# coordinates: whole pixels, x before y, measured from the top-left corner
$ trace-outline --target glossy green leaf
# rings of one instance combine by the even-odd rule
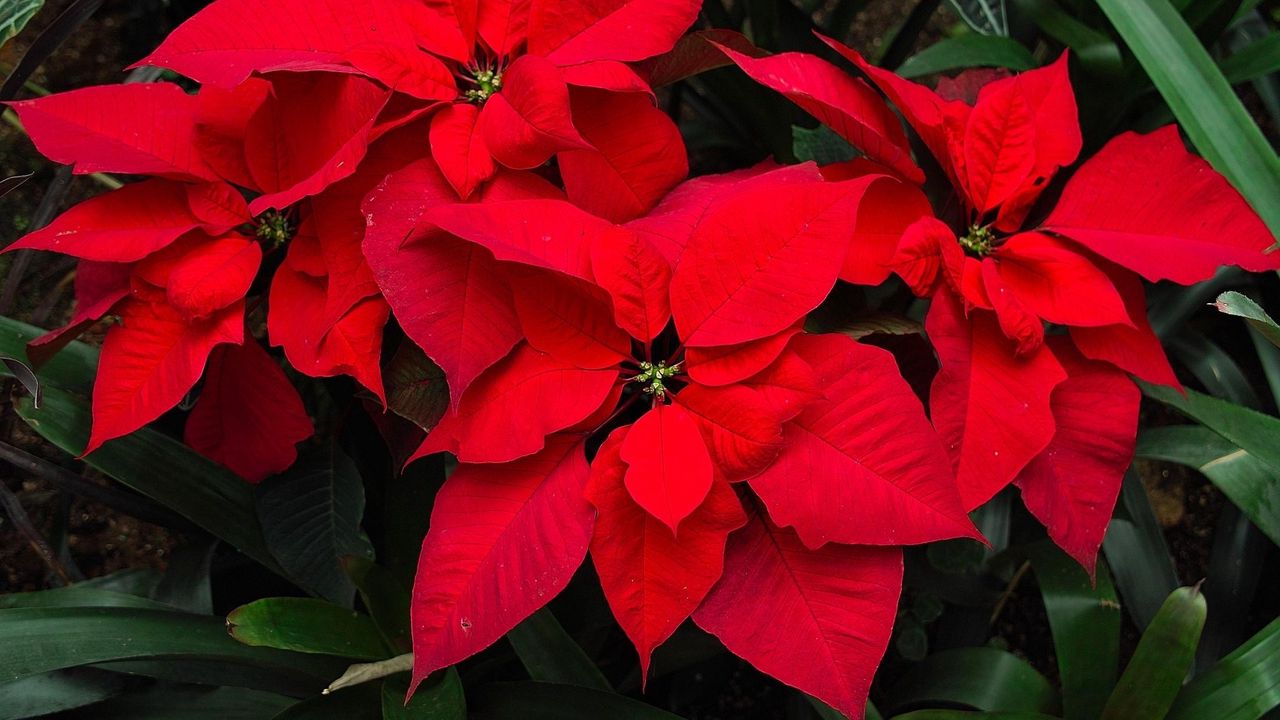
[[[1005,0],[950,0],[950,4],[955,11],[973,30],[984,35],[1007,36],[1009,32]]]
[[[470,718],[475,720],[577,720],[680,720],[677,716],[642,702],[609,692],[572,685],[532,682],[513,682],[509,683],[493,683],[476,687],[471,699],[472,707]]]
[[[155,430],[144,428],[128,436],[111,441],[84,459],[87,463],[120,482],[168,507],[273,571],[283,572],[268,551],[254,511],[251,487],[233,473],[196,453],[178,441]],[[29,398],[19,398],[14,405],[17,412],[37,433],[73,456],[83,449],[88,439],[90,412],[86,401],[56,387],[46,386],[43,408],[35,410]]]
[[[38,378],[47,386],[51,386],[85,395],[91,390],[98,360],[98,350],[79,341],[74,341],[35,371]],[[44,334],[45,330],[0,315],[0,354],[18,358],[27,363],[26,343]]]
[[[895,711],[923,705],[963,705],[979,710],[1053,713],[1058,707],[1057,693],[1048,680],[1023,660],[1006,651],[990,647],[968,647],[941,651],[931,655],[905,675],[887,694],[886,708]]]
[[[1103,548],[1125,608],[1139,631],[1147,627],[1166,598],[1178,585],[1178,577],[1161,528],[1156,519],[1146,491],[1136,473],[1132,469],[1125,474],[1115,513],[1104,538]]]
[[[269,720],[297,701],[274,693],[235,687],[204,687],[196,685],[172,685],[162,684],[141,690],[128,692],[106,702],[85,708],[61,720]]]
[[[1220,661],[1215,667],[1182,688],[1166,720],[1256,720],[1280,705],[1280,618],[1273,621],[1242,646]]]
[[[382,706],[381,683],[365,683],[308,699],[294,705],[275,716],[272,720],[383,720]]]
[[[406,705],[405,700],[409,687],[409,676],[401,675],[388,678],[382,683],[382,706],[383,720],[466,720],[466,702],[463,687],[455,669],[449,667],[433,685],[429,679],[421,684]]]
[[[1105,563],[1098,563],[1095,583],[1078,564],[1055,546],[1044,541],[1027,549],[1041,592],[1053,637],[1061,679],[1064,716],[1067,720],[1096,720],[1113,686],[1117,675],[1121,608]]]
[[[1224,59],[1219,65],[1220,69],[1229,82],[1234,85],[1251,81],[1280,71],[1280,32],[1274,32],[1253,42]]]
[[[41,8],[44,4],[44,0],[0,0],[0,46],[2,46],[19,33]]]
[[[1012,0],[1014,4],[1022,14],[1030,18],[1044,34],[1067,46],[1088,71],[1102,75],[1119,75],[1122,70],[1122,56],[1114,41],[1107,35],[1089,26],[1064,9],[1054,0]]]
[[[1254,328],[1273,344],[1280,348],[1280,326],[1252,299],[1236,291],[1229,291],[1219,295],[1214,305],[1220,312],[1243,318]],[[1280,45],[1276,50],[1280,55]]]
[[[291,578],[310,593],[350,608],[354,598],[355,586],[340,564],[344,556],[373,557],[372,545],[360,529],[365,503],[363,482],[353,461],[332,442],[322,447],[310,447],[301,454],[299,459],[287,472],[266,479],[254,489],[258,518],[271,554]]]
[[[81,583],[60,588],[22,593],[0,594],[0,609],[39,608],[111,607],[165,610],[173,611],[178,608],[142,596],[85,586]]]
[[[1183,425],[1152,428],[1140,434],[1136,454],[1140,457],[1171,462],[1193,468],[1202,473],[1248,516],[1253,523],[1275,543],[1280,544],[1280,472],[1212,430],[1198,425]]]
[[[0,684],[0,720],[21,720],[73,709],[100,702],[120,693],[129,682],[126,676],[93,668],[72,668],[28,677]]]
[[[204,538],[195,542],[180,546],[170,555],[164,576],[154,591],[154,599],[184,610],[200,614],[213,614],[211,571],[213,556],[218,544],[216,539]]]
[[[1145,394],[1169,406],[1214,431],[1235,445],[1270,466],[1280,469],[1280,419],[1188,389],[1184,395],[1171,388],[1155,386],[1139,382]]]
[[[1143,67],[1200,153],[1240,191],[1277,237],[1280,233],[1280,160],[1206,50],[1168,0],[1099,0],[1099,4]]]
[[[1132,718],[1164,718],[1190,670],[1207,614],[1207,606],[1204,595],[1196,588],[1181,587],[1171,593],[1150,625],[1143,634],[1131,659],[1104,708],[1101,716],[1102,720],[1128,720]]]
[[[539,682],[572,685],[606,691],[613,689],[594,663],[564,629],[549,609],[544,607],[536,612],[509,632],[508,639],[532,679]]]
[[[969,34],[943,40],[928,47],[907,59],[895,72],[904,77],[914,78],[953,70],[976,67],[998,67],[1018,71],[1028,70],[1036,67],[1036,61],[1024,46],[1010,38],[992,35]]]
[[[243,644],[307,653],[331,655],[361,660],[381,660],[391,656],[384,644],[372,619],[367,616],[322,600],[309,598],[266,598],[239,607],[227,616],[227,629],[231,636]]]
[[[132,676],[138,679],[149,678],[172,684],[195,684],[207,686],[223,686],[259,690],[294,698],[309,698],[324,688],[325,682],[317,677],[288,673],[266,671],[258,666],[230,663],[215,659],[165,657],[160,659],[119,660],[95,663],[92,667]],[[341,661],[333,666],[340,672]]]
[[[344,568],[355,584],[365,606],[385,641],[399,653],[411,652],[410,631],[410,592],[399,581],[391,571],[364,557],[348,556],[342,559]]]
[[[229,637],[221,618],[157,610],[125,608],[26,608],[0,611],[0,645],[6,649],[0,656],[0,681],[7,681],[60,669],[116,660],[178,658],[214,660],[319,682],[319,688],[341,671],[341,663],[325,658],[243,645]]]

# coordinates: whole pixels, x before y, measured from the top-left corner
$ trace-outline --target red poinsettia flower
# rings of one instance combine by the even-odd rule
[[[451,368],[472,371],[460,389],[449,373],[455,402],[416,453],[452,452],[461,462],[437,497],[414,591],[415,679],[466,658],[491,644],[563,589],[589,549],[610,605],[647,669],[651,652],[689,617],[762,670],[823,699],[851,715],[860,715],[874,670],[888,642],[902,577],[900,545],[977,534],[961,508],[945,450],[888,352],[839,335],[806,335],[800,324],[833,287],[851,249],[850,232],[866,212],[867,198],[901,182],[882,174],[826,183],[811,165],[698,178],[679,186],[647,216],[618,226],[527,187],[471,204],[440,203],[453,194],[441,172],[425,161],[390,176],[367,201],[369,257],[396,251],[407,263],[379,277],[408,334]],[[467,365],[482,353],[497,358],[487,366]]]
[[[1024,502],[1058,544],[1091,571],[1134,447],[1140,394],[1125,372],[1158,384],[1178,383],[1147,320],[1141,279],[1196,283],[1226,263],[1257,271],[1280,268],[1280,255],[1264,254],[1274,240],[1240,195],[1204,162],[1188,153],[1173,126],[1145,135],[1126,132],[1075,171],[1046,218],[1028,224],[1035,204],[1058,170],[1074,163],[1082,145],[1066,56],[1049,66],[1010,77],[986,71],[939,83],[937,92],[870,65],[856,51],[827,40],[892,101],[940,164],[955,193],[936,214],[904,210],[916,220],[902,232],[868,235],[866,253],[903,278],[917,294],[934,298],[925,326],[942,364],[929,397],[932,420],[949,447],[965,508],[976,508],[1012,482],[1021,487]],[[870,85],[815,57],[794,53],[757,58],[724,50],[752,78],[788,96],[867,155],[853,164],[858,173],[873,161],[909,180],[922,180],[901,127]],[[1068,334],[1046,338],[1046,325],[1066,327]],[[826,174],[842,178],[850,169],[831,167]]]
[[[153,53],[138,64],[170,68],[207,85],[234,88],[254,72],[326,70],[367,75],[398,92],[392,106],[405,119],[430,113],[429,142],[436,164],[464,200],[502,167],[534,169],[556,155],[569,199],[599,215],[619,221],[640,215],[687,173],[683,144],[673,122],[652,104],[650,85],[628,64],[668,52],[693,21],[701,5],[697,0],[531,0],[523,3],[506,0],[342,0],[294,0],[266,3],[255,0],[218,0],[183,24]]]

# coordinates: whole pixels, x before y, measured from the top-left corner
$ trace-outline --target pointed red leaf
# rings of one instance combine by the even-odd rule
[[[90,453],[106,441],[133,432],[176,406],[202,375],[208,356],[215,346],[224,343],[240,343],[244,336],[244,303],[237,303],[204,320],[188,322],[164,302],[150,302],[132,298],[120,306],[121,324],[112,328],[104,341],[93,392],[91,436],[83,454]]]
[[[654,94],[646,79],[628,64],[610,60],[600,60],[560,68],[561,76],[568,85],[581,88],[592,88],[620,93],[643,93],[652,99]]]
[[[200,453],[231,469],[247,481],[254,483],[288,468],[296,458],[295,444],[311,436],[313,428],[301,399],[275,360],[254,339],[250,338],[242,345],[230,345],[217,348],[211,358],[199,399],[184,427],[184,441]]]
[[[1044,339],[1044,322],[1024,304],[1021,297],[1006,285],[995,260],[990,256],[979,261],[983,288],[983,297],[989,301],[996,314],[997,322],[1004,335],[1016,344],[1016,354],[1023,356],[1031,354],[1042,347]],[[972,265],[968,261],[975,258],[966,258],[966,265]]]
[[[620,457],[628,465],[623,482],[636,503],[678,535],[678,527],[706,498],[714,477],[712,462],[696,421],[690,413],[678,405],[658,402],[632,426],[620,449]]]
[[[129,264],[82,261],[77,264],[74,286],[75,292],[75,306],[73,314],[65,326],[35,338],[27,343],[26,354],[32,365],[37,369],[110,311],[130,294],[132,269]]]
[[[559,151],[591,148],[573,126],[568,89],[554,65],[539,57],[526,55],[520,57],[504,71],[501,91],[489,97],[482,108],[478,125],[487,146],[494,159],[512,169],[527,169],[539,166]]]
[[[531,0],[485,0],[478,4],[477,30],[480,37],[492,52],[499,57],[508,57],[526,42]]]
[[[166,287],[168,302],[185,317],[192,320],[205,317],[245,297],[257,273],[262,257],[261,247],[255,242],[237,233],[218,238],[208,238],[176,262],[169,276]]]
[[[894,272],[902,278],[918,297],[929,297],[947,281],[948,265],[957,268],[963,264],[963,252],[952,230],[944,223],[931,216],[919,219],[905,230],[891,263]]]
[[[731,487],[723,481],[714,482],[705,501],[682,523],[678,536],[633,501],[622,481],[627,468],[618,454],[627,430],[621,427],[607,438],[592,463],[586,497],[599,511],[591,547],[592,559],[611,610],[639,654],[644,683],[653,649],[662,644],[694,611],[722,574],[725,545],[729,534],[747,522],[741,504]]]
[[[379,46],[413,49],[413,3],[389,0],[218,0],[200,11],[168,35],[159,48],[134,66],[150,65],[168,68],[201,83],[231,88],[254,72],[291,71],[349,71],[345,56],[352,49]]]
[[[776,528],[759,513],[729,539],[723,576],[693,617],[698,626],[718,637],[729,650],[762,672],[824,701],[851,719],[862,719],[872,678],[889,642],[902,584],[902,554],[898,548],[828,545],[816,551],[805,548],[792,531]]]
[[[767,368],[741,382],[743,386],[751,389],[761,396],[773,410],[778,419],[784,423],[796,417],[813,401],[822,397],[823,393],[818,383],[817,375],[813,368],[792,349],[788,348]]]
[[[1018,234],[1008,239],[993,253],[1000,277],[1006,287],[1032,312],[1049,322],[1077,326],[1098,326],[1130,322],[1122,299],[1108,275],[1089,258],[1078,252],[1067,242],[1036,232]]]
[[[777,334],[753,341],[734,345],[687,349],[685,355],[685,366],[691,378],[702,385],[721,386],[739,382],[763,371],[776,361],[792,338],[802,330],[802,322],[797,324]]]
[[[384,44],[376,44],[357,47],[346,53],[346,60],[363,73],[378,80],[393,90],[422,100],[453,101],[460,95],[451,70],[442,61],[412,45],[399,46]]]
[[[608,296],[598,288],[583,281],[567,278],[545,270],[520,266],[508,266],[504,271],[513,289],[516,310],[523,333],[532,347],[555,356],[560,361],[583,369],[592,370],[614,367],[630,357],[631,344],[627,333],[616,325]]]
[[[1123,372],[1104,363],[1084,359],[1064,338],[1053,338],[1049,345],[1069,376],[1053,390],[1051,403],[1056,431],[1050,445],[1024,468],[1016,480],[1028,510],[1047,527],[1051,539],[1093,575],[1097,554],[1113,512],[1125,471],[1133,460],[1141,392]]]
[[[637,64],[637,69],[653,88],[663,87],[702,73],[733,64],[720,48],[727,47],[752,57],[763,57],[768,53],[758,48],[746,37],[738,32],[725,29],[709,29],[695,31],[680,38],[670,51]]]
[[[1166,279],[1187,285],[1210,277],[1220,265],[1236,265],[1251,271],[1280,269],[1280,253],[1263,253],[1275,241],[1259,217],[1229,183],[1201,159],[1186,151],[1176,127],[1171,125],[1146,135],[1124,133],[1111,141],[1072,176],[1053,211],[1044,222],[1044,228],[1066,236],[1102,256],[1155,281]]]
[[[692,384],[679,391],[672,401],[693,416],[717,471],[728,481],[741,481],[759,474],[778,456],[783,440],[781,423],[772,405],[763,397],[751,389],[741,386],[709,387]]]
[[[872,160],[882,164],[914,183],[923,183],[924,174],[911,158],[909,145],[900,121],[879,95],[868,85],[818,57],[802,53],[790,52],[759,58],[754,58],[727,48],[722,48],[726,55],[755,81],[780,93],[825,124]]]
[[[574,122],[588,143],[597,149],[568,151],[559,154],[558,163],[568,197],[574,203],[596,215],[617,223],[625,222],[645,214],[672,188],[688,175],[687,154],[679,131],[674,122],[645,95],[635,93],[621,94],[597,90],[577,89],[571,94]]]
[[[557,65],[571,65],[597,60],[637,61],[667,52],[693,23],[701,7],[699,0],[532,0],[529,25],[529,52],[546,57]]]
[[[651,342],[669,323],[671,315],[669,296],[671,269],[665,258],[646,240],[634,233],[610,233],[595,237],[590,248],[592,273],[596,283],[611,295],[616,324],[642,342]]]
[[[948,291],[936,295],[926,320],[926,331],[938,354],[941,368],[930,389],[931,418],[950,453],[964,509],[971,509],[983,504],[1009,483],[1037,455],[1048,445],[1055,431],[1049,397],[1054,389],[1067,375],[1051,352],[1042,346],[1038,351],[1019,358],[990,314],[978,311],[966,318],[960,302]]]
[[[439,165],[440,170],[461,198],[465,200],[479,185],[494,174],[496,167],[477,125],[480,111],[475,105],[467,103],[455,103],[447,106],[432,117],[429,136],[432,156]]]
[[[592,280],[590,252],[593,245],[600,242],[624,242],[627,232],[562,200],[511,200],[485,202],[477,204],[454,204],[433,208],[424,215],[425,221],[459,237],[487,248],[499,260],[515,262],[560,272],[585,280]]]
[[[671,281],[672,310],[685,345],[697,347],[734,344],[766,337],[782,331],[820,304],[833,286],[847,250],[849,233],[862,197],[874,177],[839,183],[792,183],[760,186],[756,184],[717,205],[696,229]]]
[[[555,436],[543,452],[507,465],[460,465],[436,496],[414,583],[411,611],[415,685],[435,670],[457,663],[489,646],[563,590],[586,555],[594,522],[594,509],[582,496],[589,472],[580,437]]]
[[[575,425],[595,412],[610,395],[618,378],[617,369],[582,370],[522,343],[507,357],[480,376],[464,394],[456,411],[450,411],[430,433],[411,459],[442,451],[452,452],[462,462],[502,463],[530,455],[542,449],[548,436]]]
[[[816,548],[828,543],[889,545],[912,544],[977,535],[962,508],[944,448],[925,417],[923,409],[900,374],[890,352],[859,343],[842,334],[798,336],[791,347],[813,368],[823,394],[784,427],[782,452],[776,461],[750,482],[777,524],[792,527],[807,547]]]
[[[132,83],[89,87],[10,104],[21,120],[24,128],[42,154],[56,162],[73,166],[74,173],[83,174],[103,171],[158,176],[184,180],[218,180],[196,151],[194,140],[197,99],[171,83]]]
[[[843,280],[850,283],[874,286],[880,284],[890,275],[899,246],[908,228],[918,220],[933,217],[933,211],[928,199],[920,189],[913,185],[885,177],[872,183],[859,206],[849,250],[839,276]],[[829,179],[833,179],[827,171],[830,166],[823,171]]]
[[[1148,320],[1144,289],[1139,278],[1132,272],[1106,263],[1108,274],[1124,301],[1130,323],[1096,327],[1069,327],[1070,337],[1082,354],[1090,359],[1104,361],[1149,382],[1180,388],[1180,384],[1170,364],[1159,339],[1155,334]]]

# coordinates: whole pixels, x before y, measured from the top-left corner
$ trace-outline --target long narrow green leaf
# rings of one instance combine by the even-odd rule
[[[1228,291],[1218,296],[1214,304],[1219,311],[1226,314],[1243,318],[1274,345],[1280,348],[1280,326],[1254,301],[1248,297],[1236,291]],[[1275,49],[1280,55],[1280,45]]]
[[[971,647],[940,651],[931,655],[912,670],[889,691],[886,708],[891,711],[923,705],[958,704],[985,711],[1033,712],[1053,713],[1058,707],[1057,693],[1048,681],[1025,661],[1006,651],[989,647]]]
[[[1280,472],[1210,429],[1195,425],[1155,427],[1140,434],[1136,455],[1140,457],[1176,463],[1198,470],[1212,482],[1265,534],[1280,546]]]
[[[98,359],[98,350],[81,342],[73,342],[35,371],[37,376],[45,386],[50,386],[85,395],[91,390]],[[27,361],[26,343],[44,334],[45,330],[0,315],[0,354],[12,356]]]
[[[1067,555],[1051,544],[1039,543],[1030,547],[1028,551],[1049,619],[1062,682],[1063,709],[1066,720],[1096,720],[1113,686],[1117,675],[1121,609],[1105,563],[1099,563],[1095,582]]]
[[[0,720],[22,720],[28,718],[40,717],[97,703],[114,696],[124,690],[129,681],[126,676],[93,668],[73,668],[28,677],[5,683],[0,683]]]
[[[1014,712],[974,712],[954,710],[928,709],[913,712],[892,717],[892,720],[1059,720],[1054,716],[1038,713]]]
[[[531,678],[539,682],[571,685],[612,692],[612,687],[597,667],[559,623],[549,609],[544,607],[532,615],[509,632],[507,637]]]
[[[1147,493],[1136,473],[1132,469],[1125,474],[1117,507],[1104,539],[1103,548],[1127,612],[1139,630],[1145,629],[1154,617],[1164,600],[1180,583],[1161,529],[1151,508]]]
[[[226,617],[227,630],[233,638],[247,645],[318,654],[324,654],[362,660],[381,660],[392,656],[381,639],[375,624],[368,616],[314,598],[265,598],[240,607]]]
[[[61,720],[271,720],[281,711],[296,701],[278,694],[234,687],[204,687],[192,685],[173,685],[159,684],[141,691],[129,692],[106,702],[76,711]]]
[[[1280,32],[1274,32],[1251,43],[1223,60],[1218,66],[1228,81],[1234,85],[1250,81],[1280,71]]]
[[[1163,718],[1168,711],[1191,667],[1198,642],[1206,620],[1207,607],[1204,595],[1196,588],[1183,587],[1174,591],[1165,602],[1151,624],[1143,634],[1131,659],[1102,713],[1101,720],[1128,720],[1132,718]]]
[[[340,672],[343,663],[326,658],[242,645],[228,636],[221,618],[155,610],[124,608],[30,608],[0,611],[0,679],[7,681],[60,669],[116,660],[178,658],[213,660],[315,681],[322,687]]]
[[[1119,49],[1110,37],[1086,24],[1064,10],[1053,0],[1014,0],[1014,5],[1034,22],[1044,34],[1069,47],[1087,70],[1099,75],[1116,76],[1122,72],[1122,58]]]
[[[1101,7],[1146,71],[1201,154],[1240,191],[1264,220],[1275,236],[1280,236],[1280,160],[1207,51],[1168,0],[1098,0]]]
[[[387,678],[382,684],[382,704],[383,720],[466,720],[466,703],[463,687],[456,670],[450,668],[433,684],[424,683],[418,687],[409,701],[405,702],[409,687],[409,678],[406,673]]]
[[[992,35],[969,34],[943,40],[928,47],[907,59],[896,71],[901,76],[911,78],[964,68],[977,67],[1000,67],[1018,71],[1028,70],[1036,67],[1035,59],[1023,45],[1010,38]]]
[[[475,707],[470,716],[474,720],[575,720],[678,720],[677,716],[641,702],[613,693],[570,685],[530,682],[494,683],[478,687],[473,694]]]
[[[155,430],[145,428],[128,436],[111,441],[84,459],[88,464],[137,491],[172,509],[273,571],[283,573],[267,549],[257,522],[250,486],[226,469],[199,455],[181,443]],[[43,407],[37,411],[29,398],[19,398],[14,406],[19,415],[39,434],[68,453],[76,455],[83,449],[88,439],[90,416],[88,404],[82,399],[55,387],[46,387]]]
[[[1280,705],[1280,618],[1272,622],[1242,646],[1219,662],[1214,668],[1183,688],[1176,700],[1167,720],[1256,720]]]

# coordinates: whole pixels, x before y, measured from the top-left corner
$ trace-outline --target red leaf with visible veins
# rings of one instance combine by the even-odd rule
[[[803,328],[801,322],[775,335],[753,341],[734,345],[687,349],[685,355],[685,367],[691,378],[702,385],[721,386],[737,383],[765,370],[781,355],[789,342]]]
[[[513,62],[503,74],[502,90],[486,99],[480,114],[478,127],[493,158],[512,169],[527,169],[539,166],[559,151],[591,148],[572,123],[568,89],[555,67],[544,59],[526,54]]]
[[[709,387],[692,384],[678,392],[673,401],[692,415],[718,472],[731,482],[744,480],[760,473],[778,456],[783,441],[781,421],[773,407],[766,399],[749,388],[736,385],[721,387]]]
[[[545,270],[520,266],[506,266],[504,271],[513,289],[516,310],[524,335],[531,346],[554,356],[562,362],[584,369],[593,370],[616,366],[630,357],[631,344],[628,335],[615,324],[608,296],[598,288],[583,281],[563,277]]]
[[[917,296],[929,297],[946,282],[948,274],[953,274],[955,270],[948,271],[948,266],[957,269],[964,263],[963,251],[951,229],[944,223],[931,216],[919,219],[905,230],[891,263],[894,272],[902,278]]]
[[[889,642],[901,590],[903,569],[901,549],[830,545],[816,551],[805,548],[791,531],[777,528],[758,513],[739,531],[730,536],[722,578],[692,617],[700,627],[719,638],[729,650],[764,673],[820,699],[848,717],[862,719],[872,678]]]
[[[529,52],[546,57],[557,65],[571,65],[597,60],[639,61],[670,50],[678,39],[693,23],[701,7],[699,0],[532,0],[529,25]]]
[[[1187,152],[1176,127],[1171,125],[1146,135],[1125,132],[1111,141],[1073,175],[1043,227],[1082,244],[1094,252],[1153,281],[1167,279],[1187,285],[1210,277],[1220,265],[1236,265],[1251,271],[1280,269],[1280,253],[1263,253],[1275,241],[1259,217],[1226,180],[1201,159]]]
[[[950,453],[964,509],[971,509],[983,504],[1009,483],[1037,455],[1048,445],[1055,431],[1050,396],[1054,388],[1066,378],[1066,372],[1045,346],[1026,356],[1015,356],[1012,344],[1004,338],[993,316],[978,310],[966,318],[959,301],[949,291],[936,294],[926,320],[926,331],[939,356],[941,370],[932,383],[930,398],[931,419]]]
[[[906,135],[898,118],[870,86],[818,57],[798,52],[791,52],[756,58],[722,47],[726,55],[755,81],[782,94],[807,112],[811,114],[873,160],[882,164],[914,183],[923,183],[924,174],[911,158]]]
[[[766,337],[784,330],[821,303],[834,284],[848,245],[848,235],[864,192],[876,178],[865,178],[841,183],[796,183],[756,185],[715,206],[695,231],[673,275],[671,292],[673,314],[682,339],[692,347],[734,344]]]
[[[543,448],[548,436],[572,426],[595,412],[611,394],[618,376],[617,369],[582,370],[522,343],[506,358],[486,371],[464,394],[456,411],[447,412],[411,459],[442,451],[452,452],[462,462],[498,463],[511,461],[537,452]]]
[[[211,358],[199,399],[184,427],[184,441],[200,453],[231,469],[247,481],[256,483],[291,466],[296,458],[295,444],[313,435],[313,427],[300,398],[276,361],[251,337],[242,345],[230,345],[217,348]]]
[[[515,262],[560,272],[585,280],[592,280],[590,252],[593,245],[600,242],[624,242],[627,232],[562,200],[510,200],[468,204],[454,204],[431,209],[424,217],[427,222],[457,236],[487,248],[499,260]]]
[[[678,527],[705,499],[714,478],[714,470],[709,453],[693,416],[679,405],[660,402],[647,411],[629,430],[620,450],[620,457],[627,465],[624,481],[628,491],[637,504],[676,533]]]
[[[782,453],[775,462],[749,482],[778,524],[793,527],[806,546],[816,549],[826,543],[890,545],[915,544],[957,537],[974,537],[978,535],[966,516],[955,487],[946,452],[888,351],[859,343],[842,334],[798,336],[791,347],[813,368],[823,395],[784,427]]]
[[[851,283],[874,286],[883,282],[892,272],[897,251],[907,229],[918,220],[933,217],[933,211],[927,198],[919,188],[904,182],[883,178],[871,184],[859,206],[849,250],[839,276],[841,280]],[[831,179],[830,171],[831,165],[824,168],[824,175]]]
[[[466,199],[479,185],[494,174],[496,167],[477,125],[480,111],[475,105],[467,103],[455,103],[447,106],[432,117],[430,128],[430,143],[432,156],[439,165],[440,170],[462,199]]]
[[[1052,338],[1049,345],[1069,376],[1053,390],[1051,403],[1056,431],[1049,446],[1025,467],[1016,480],[1028,510],[1045,524],[1053,541],[1093,575],[1097,555],[1113,511],[1125,472],[1133,459],[1141,393],[1124,372],[1109,365],[1083,358],[1064,338]]]
[[[383,46],[407,49],[415,48],[409,20],[413,13],[413,4],[395,0],[220,0],[209,5],[174,30],[154,52],[134,66],[150,65],[168,68],[202,83],[231,88],[254,72],[331,70],[348,72],[347,53],[356,48]]]
[[[1075,326],[1097,326],[1129,323],[1129,317],[1122,299],[1108,275],[1090,258],[1079,252],[1067,242],[1036,232],[1014,234],[993,253],[1000,277],[1005,285],[1027,309],[1049,322]]]
[[[721,480],[713,483],[705,501],[682,523],[678,536],[633,501],[622,481],[627,468],[618,454],[627,430],[621,427],[607,438],[592,463],[586,497],[599,511],[590,551],[604,594],[615,617],[638,651],[644,683],[653,649],[662,644],[699,605],[721,575],[727,536],[747,521],[735,492]]]
[[[90,453],[106,441],[133,432],[176,406],[201,376],[208,356],[215,346],[224,343],[240,343],[244,337],[243,302],[237,303],[204,320],[189,322],[164,302],[150,302],[132,297],[119,308],[120,324],[112,328],[104,341],[93,393],[91,435],[83,455]]]
[[[670,320],[669,290],[671,275],[670,265],[648,241],[633,233],[610,233],[596,236],[590,247],[592,273],[596,283],[611,295],[616,324],[641,342],[650,342],[662,332]]]
[[[804,410],[808,403],[823,396],[814,369],[795,352],[787,349],[767,368],[740,383],[758,393],[772,408],[779,420],[785,422],[792,419]]]
[[[561,76],[568,85],[581,88],[592,88],[623,93],[643,93],[652,100],[655,94],[646,79],[628,64],[616,61],[603,60],[590,62],[560,68]]]
[[[373,124],[388,98],[387,92],[372,82],[358,76],[321,73],[285,73],[272,78],[272,93],[255,114],[246,129],[245,150],[249,170],[257,187],[265,193],[251,201],[250,208],[255,215],[271,208],[282,209],[305,197],[318,194],[330,185],[353,174],[366,154]]]
[[[238,234],[209,239],[201,243],[175,263],[170,273],[166,287],[168,302],[184,316],[192,320],[205,317],[245,297],[257,273],[262,257],[262,251],[258,243]]]
[[[436,496],[428,533],[424,541],[414,584],[411,611],[415,685],[432,672],[458,662],[486,648],[557,595],[566,586],[586,555],[594,522],[594,510],[582,496],[589,472],[579,436],[556,436],[540,454],[504,466],[460,464]]]
[[[103,171],[158,176],[184,180],[218,180],[195,149],[195,114],[198,100],[173,83],[133,83],[90,87],[56,94],[41,98],[10,103],[21,119],[24,128],[42,154],[58,163],[74,165],[74,173],[83,174]]]
[[[509,56],[526,42],[531,0],[483,0],[478,7],[477,27],[478,33],[490,50],[499,57]]]
[[[1124,301],[1131,324],[1119,324],[1100,327],[1069,327],[1070,337],[1082,354],[1091,359],[1109,362],[1123,370],[1149,382],[1180,388],[1180,384],[1170,364],[1159,339],[1152,330],[1147,314],[1144,290],[1140,279],[1130,271],[1105,263],[1105,269]]]
[[[724,29],[696,30],[680,38],[670,51],[637,64],[639,71],[653,88],[659,88],[699,74],[733,64],[720,48],[727,47],[753,57],[763,57],[768,53],[758,48],[747,38],[738,32]]]
[[[1042,320],[1023,304],[1022,299],[1006,285],[995,260],[991,257],[987,257],[977,262],[980,266],[984,297],[989,300],[996,314],[998,324],[1005,336],[1016,343],[1016,352],[1020,357],[1033,353],[1042,346],[1044,338],[1044,326]],[[967,262],[974,258],[966,258],[966,266],[972,264]]]
[[[665,112],[656,107],[649,96],[636,93],[621,94],[597,90],[576,89],[571,95],[574,121],[584,138],[597,149],[562,152],[557,158],[568,199],[591,213],[617,223],[625,222],[645,214],[672,188],[688,175],[687,153],[678,128]]]
[[[458,97],[458,87],[449,68],[439,59],[412,46],[399,46],[380,44],[354,48],[346,54],[347,60],[362,72],[382,82],[393,90],[423,100],[452,101]]]

